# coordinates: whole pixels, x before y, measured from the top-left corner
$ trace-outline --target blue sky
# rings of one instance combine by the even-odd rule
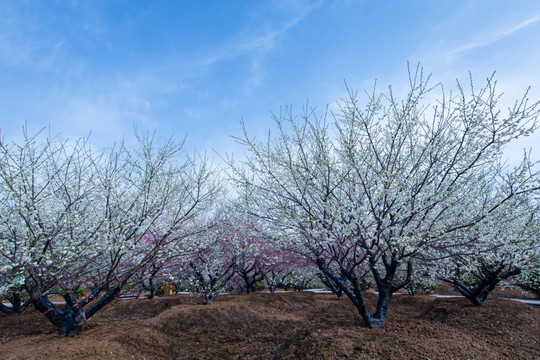
[[[159,137],[188,135],[187,147],[203,151],[234,152],[241,150],[229,136],[240,134],[240,121],[243,117],[249,132],[262,135],[272,124],[270,112],[278,112],[281,106],[290,105],[299,110],[307,102],[322,109],[346,94],[344,79],[352,89],[371,89],[375,78],[381,90],[391,84],[395,89],[405,88],[407,81],[407,64],[420,62],[436,82],[441,81],[452,88],[457,78],[467,84],[470,70],[478,86],[494,71],[507,101],[514,101],[530,84],[532,100],[540,100],[540,1],[485,1],[364,1],[346,0],[324,1],[293,0],[287,1],[89,1],[2,1],[0,7],[0,129],[7,141],[21,139],[21,126],[26,122],[31,132],[50,126],[51,132],[70,139],[90,135],[91,143],[102,148],[131,135],[134,123],[141,130],[156,130]],[[509,150],[509,156],[519,156],[522,147],[538,147],[539,133]]]

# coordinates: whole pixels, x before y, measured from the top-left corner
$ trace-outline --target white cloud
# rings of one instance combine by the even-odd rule
[[[494,45],[515,35],[518,42],[520,37],[526,31],[540,22],[540,13],[526,16],[515,14],[500,13],[484,18],[472,7],[466,7],[444,19],[436,28],[426,29],[427,36],[420,42],[418,47],[413,51],[409,58],[412,62],[419,60],[425,65],[444,71],[449,70],[454,73],[454,66],[465,59],[468,65],[467,70],[471,70],[471,65],[481,62],[485,64],[494,54],[488,55],[488,52],[506,53],[505,57],[509,55],[506,47]],[[536,48],[529,48],[529,52],[536,52]]]
[[[444,56],[449,59],[453,59],[460,56],[468,51],[488,46],[514,34],[527,27],[535,24],[540,21],[540,15],[536,15],[526,19],[516,24],[511,24],[501,30],[492,30],[475,37],[469,41],[454,48],[447,52]]]
[[[271,50],[277,38],[281,36],[307,16],[314,8],[310,8],[283,24],[278,25],[274,28],[258,34],[257,31],[250,26],[216,49],[215,52],[206,58],[201,65],[208,65],[225,60],[257,51],[262,51],[266,52]]]

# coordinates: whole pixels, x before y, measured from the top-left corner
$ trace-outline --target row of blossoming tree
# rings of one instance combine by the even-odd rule
[[[139,286],[139,291],[144,290],[149,292],[148,297],[153,297],[156,291],[164,284],[172,284],[178,290],[204,295],[207,304],[211,304],[220,293],[227,290],[233,290],[251,293],[262,281],[272,293],[279,287],[292,287],[298,290],[304,290],[316,277],[313,265],[307,263],[303,256],[292,249],[286,249],[273,239],[262,234],[257,227],[258,221],[252,217],[246,217],[232,208],[223,206],[213,212],[212,217],[196,219],[204,225],[200,233],[193,237],[182,253],[169,253],[162,257],[156,257],[137,273],[134,280]]]
[[[95,153],[84,139],[74,143],[26,135],[22,144],[0,141],[0,292],[13,306],[0,305],[1,312],[21,313],[30,303],[65,335],[75,335],[88,319],[116,297],[126,285],[137,284],[152,296],[163,282],[190,282],[211,304],[219,293],[234,285],[249,293],[263,278],[272,292],[283,282],[311,280],[317,276],[340,297],[343,293],[353,302],[367,327],[381,327],[393,293],[426,277],[450,283],[476,305],[482,306],[490,291],[501,281],[511,277],[528,284],[538,277],[540,177],[528,153],[514,169],[504,165],[502,151],[510,141],[536,131],[539,102],[530,104],[525,97],[503,112],[500,108],[494,81],[491,77],[483,88],[446,94],[439,85],[431,88],[419,69],[410,75],[410,90],[401,101],[392,92],[368,94],[366,104],[351,90],[335,112],[321,114],[308,108],[297,118],[289,108],[275,117],[277,134],[260,141],[249,136],[244,127],[244,136],[238,139],[247,149],[243,162],[229,161],[229,174],[236,197],[234,202],[226,200],[223,175],[202,156],[183,152],[183,142],[158,141],[148,134],[138,136],[138,147],[119,146]],[[365,304],[364,284],[375,283],[379,298],[373,311]],[[59,307],[49,300],[49,293],[62,291],[66,306]],[[90,290],[81,298],[76,295],[81,284]],[[435,105],[427,103],[440,90]]]
[[[367,104],[362,105],[356,92],[350,91],[347,98],[339,102],[339,109],[331,113],[317,114],[316,110],[305,108],[302,116],[294,116],[289,108],[275,116],[276,132],[263,141],[250,137],[246,129],[238,141],[247,148],[247,159],[239,163],[230,162],[237,185],[245,193],[245,211],[261,219],[268,231],[288,235],[281,239],[315,263],[326,278],[352,301],[367,327],[381,327],[384,321],[391,296],[419,276],[432,276],[452,284],[476,305],[482,306],[487,295],[501,280],[535,269],[539,255],[539,173],[527,154],[515,169],[503,165],[503,148],[514,139],[528,135],[537,129],[539,102],[529,103],[526,95],[507,110],[500,109],[495,80],[489,78],[484,88],[465,91],[458,83],[458,93],[445,93],[442,86],[430,86],[421,69],[409,73],[410,89],[404,99],[398,99],[391,88],[385,94],[367,93]],[[364,301],[363,284],[366,277],[373,280],[379,293],[375,310],[371,312]],[[437,101],[431,106],[427,100],[435,97]]]

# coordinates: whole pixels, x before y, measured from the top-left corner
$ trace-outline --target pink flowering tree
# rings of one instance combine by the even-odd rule
[[[143,292],[148,292],[147,299],[153,299],[158,291],[169,279],[168,274],[170,270],[178,265],[178,258],[185,256],[186,251],[177,247],[175,243],[169,243],[180,236],[176,234],[163,241],[161,245],[155,248],[156,253],[154,257],[137,271],[129,282],[133,284],[137,287],[137,292],[135,296],[138,298]],[[145,234],[144,242],[150,250],[156,246],[155,242],[161,239],[160,235]],[[186,233],[184,236],[188,236]]]
[[[265,263],[267,253],[272,250],[271,238],[265,236],[257,230],[257,220],[249,216],[245,217],[239,215],[229,218],[229,224],[236,235],[234,242],[231,246],[235,249],[236,255],[236,271],[238,280],[238,284],[242,291],[249,294],[253,291],[256,283],[265,280],[265,276],[266,272]]]
[[[295,272],[301,269],[305,266],[305,258],[293,251],[280,248],[277,244],[270,244],[262,255],[260,260],[262,265],[265,280],[269,290],[273,293],[279,287],[288,283]]]

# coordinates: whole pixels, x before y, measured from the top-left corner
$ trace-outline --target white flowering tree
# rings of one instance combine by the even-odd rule
[[[436,275],[436,279],[452,284],[458,291],[475,305],[482,307],[489,294],[502,281],[508,280],[520,275],[527,277],[532,275],[537,269],[538,255],[540,251],[540,204],[533,199],[531,192],[513,197],[493,210],[493,215],[484,219],[473,226],[464,229],[453,234],[448,239],[449,246],[433,248],[429,256],[433,259],[440,259],[432,263],[428,262],[431,274]]]
[[[15,300],[13,310],[22,310],[20,303],[21,294],[25,292],[32,299],[38,301],[42,294],[71,278],[83,278],[94,270],[93,261],[101,252],[92,244],[97,241],[97,235],[101,225],[92,204],[96,199],[91,181],[95,173],[86,143],[83,139],[74,144],[62,143],[49,139],[41,142],[35,137],[30,137],[25,131],[23,144],[9,144],[2,140],[0,144],[0,200],[2,208],[0,215],[0,258],[2,281],[0,292]]]
[[[236,273],[236,262],[238,251],[238,234],[235,228],[228,223],[224,214],[218,212],[211,220],[208,220],[207,229],[204,233],[199,234],[196,241],[192,245],[192,254],[184,259],[187,265],[187,269],[192,281],[196,286],[199,292],[204,294],[205,298],[206,304],[212,304],[217,296],[226,289],[229,282]]]
[[[165,245],[180,252],[193,229],[191,220],[207,209],[218,190],[213,171],[204,159],[187,157],[182,152],[182,145],[171,140],[159,145],[151,135],[138,136],[139,147],[132,150],[123,145],[94,156],[83,141],[74,145],[47,140],[40,142],[35,138],[27,138],[22,145],[2,143],[1,196],[2,205],[9,211],[3,211],[0,231],[2,273],[10,275],[22,276],[24,280],[22,287],[29,295],[35,308],[42,313],[65,335],[75,335],[89,318],[118,295],[121,289],[134,274],[162,252]],[[64,290],[65,310],[56,306],[48,299],[47,290],[55,287]],[[81,282],[90,282],[94,289],[88,298],[76,299],[74,291]],[[99,291],[105,294],[85,309]],[[4,286],[2,292],[10,290]]]
[[[540,299],[540,261],[537,260],[540,258],[540,252],[538,252],[536,256],[536,262],[535,266],[531,266],[530,270],[525,272],[521,272],[519,275],[514,278],[515,284],[525,291],[529,291],[535,295],[537,299]]]
[[[362,106],[356,93],[350,91],[348,98],[339,102],[340,106],[331,123],[308,108],[301,117],[296,118],[288,110],[276,117],[277,135],[262,142],[250,137],[244,127],[244,136],[238,140],[247,147],[247,160],[240,165],[231,164],[237,182],[248,198],[250,211],[270,226],[287,234],[298,250],[315,262],[326,277],[339,287],[354,304],[368,327],[381,327],[384,321],[391,295],[411,281],[414,259],[426,257],[430,249],[451,246],[446,240],[450,235],[472,227],[495,215],[494,209],[518,195],[538,190],[538,175],[529,168],[527,177],[511,176],[508,183],[500,184],[498,175],[503,171],[498,167],[504,146],[513,139],[535,131],[539,103],[529,104],[525,96],[505,113],[499,110],[495,82],[491,78],[480,91],[473,88],[467,94],[459,85],[457,94],[444,93],[441,86],[430,88],[420,68],[410,76],[410,90],[403,100],[397,99],[391,89],[385,94],[368,93],[367,103]],[[367,308],[363,295],[363,281],[368,275],[372,277],[378,290],[378,299],[374,312]],[[425,100],[439,88],[442,92],[433,106]],[[485,198],[490,207],[475,206],[479,195]],[[487,185],[496,191],[482,191]]]

